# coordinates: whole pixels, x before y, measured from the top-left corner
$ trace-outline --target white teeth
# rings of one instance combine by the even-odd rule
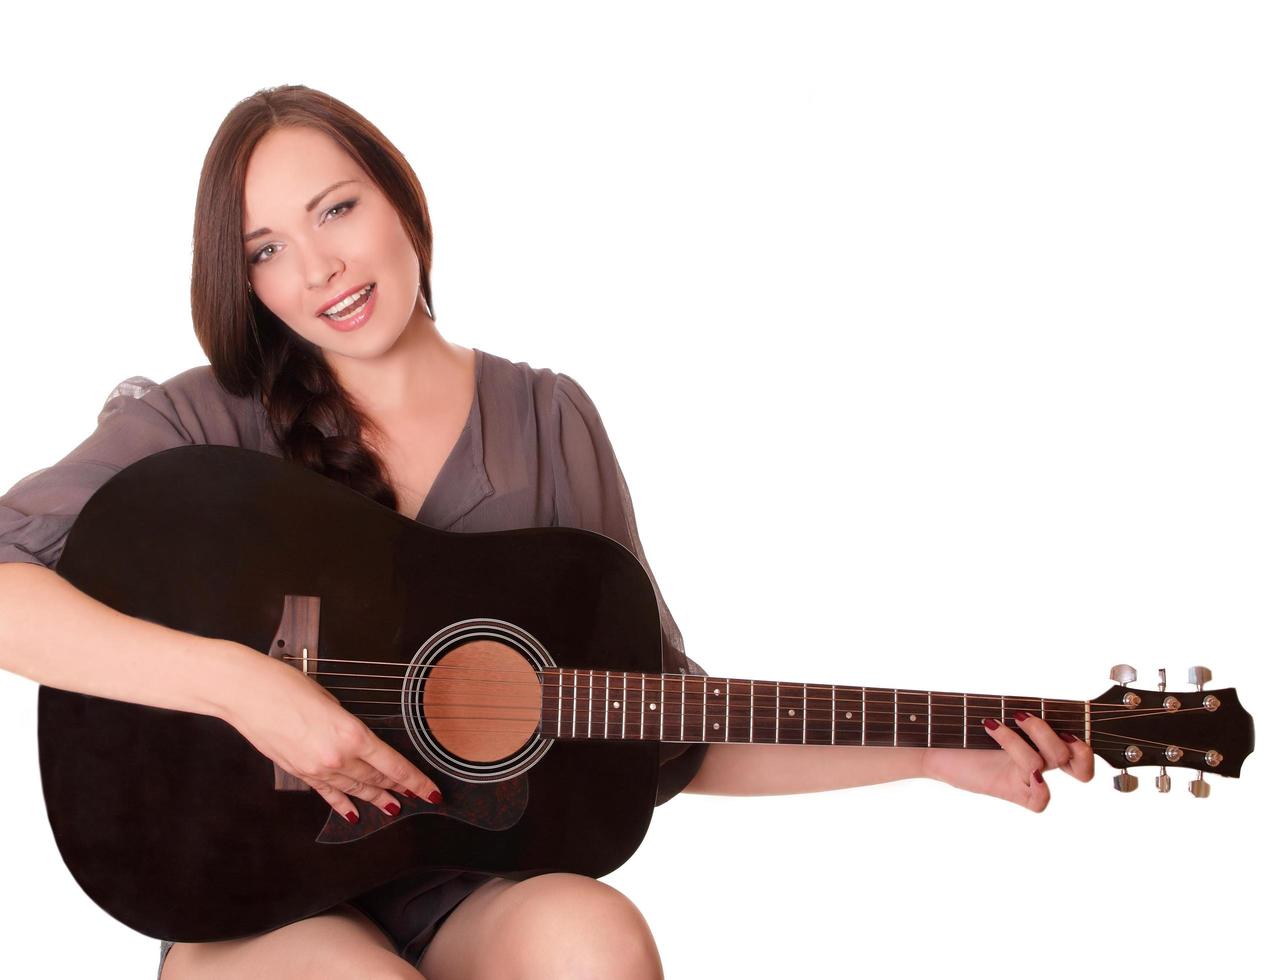
[[[371,290],[372,284],[343,300],[324,311],[322,315],[328,316],[332,316],[338,313],[357,302]]]

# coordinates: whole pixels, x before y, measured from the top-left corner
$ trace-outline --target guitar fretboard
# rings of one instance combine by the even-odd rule
[[[1070,732],[1090,742],[1090,702],[1043,698],[709,677],[699,675],[631,673],[599,670],[543,669],[542,735],[558,739],[634,739],[668,742],[720,742],[918,747],[998,748],[982,725],[987,716],[1013,726],[1012,715],[1020,709],[1043,718],[1059,733]]]

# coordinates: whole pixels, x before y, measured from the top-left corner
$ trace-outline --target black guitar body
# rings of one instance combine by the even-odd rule
[[[452,867],[518,878],[555,870],[602,876],[626,861],[646,834],[657,787],[658,742],[535,740],[542,754],[514,776],[486,781],[462,778],[431,766],[403,724],[376,732],[442,786],[442,806],[406,799],[395,819],[358,799],[359,822],[348,826],[314,790],[277,789],[277,768],[229,724],[215,717],[86,696],[43,686],[39,692],[39,752],[45,803],[58,848],[77,882],[109,914],[146,935],[180,941],[211,941],[250,935],[315,913],[404,874]],[[643,566],[622,546],[603,535],[565,527],[462,534],[430,529],[292,462],[233,447],[187,446],[153,455],[120,471],[87,502],[71,531],[57,571],[76,587],[121,612],[200,636],[231,639],[268,655],[281,622],[285,596],[319,597],[318,657],[326,670],[397,675],[395,705],[372,709],[400,719],[399,682],[428,639],[466,621],[509,625],[535,639],[555,667],[661,672],[660,617]]]

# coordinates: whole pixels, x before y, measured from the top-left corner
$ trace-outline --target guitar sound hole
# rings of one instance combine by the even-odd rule
[[[534,667],[518,652],[494,640],[474,640],[458,645],[432,664],[422,687],[422,710],[431,733],[444,749],[461,759],[477,763],[489,763],[511,756],[532,740],[539,727],[542,703],[542,689]]]

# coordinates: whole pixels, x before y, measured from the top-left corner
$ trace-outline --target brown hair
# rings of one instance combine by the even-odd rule
[[[259,140],[278,127],[310,127],[328,135],[363,168],[396,210],[419,259],[422,295],[433,318],[429,276],[432,256],[432,234],[426,200],[419,181],[405,158],[370,121],[337,99],[301,84],[264,88],[236,104],[222,122],[206,154],[199,181],[194,221],[191,298],[194,329],[218,382],[233,395],[259,398],[284,457],[336,480],[394,509],[398,501],[379,456],[362,438],[363,431],[378,431],[374,422],[360,411],[334,376],[318,347],[288,328],[248,289],[247,266],[243,248],[243,192],[249,158]]]

